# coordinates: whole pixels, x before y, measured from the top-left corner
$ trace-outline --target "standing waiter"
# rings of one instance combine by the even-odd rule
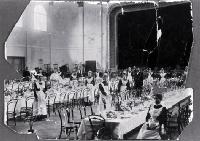
[[[143,83],[143,72],[139,69],[141,68],[137,68],[136,71],[134,78],[135,84],[135,88],[137,92],[137,97],[140,97],[142,93]]]

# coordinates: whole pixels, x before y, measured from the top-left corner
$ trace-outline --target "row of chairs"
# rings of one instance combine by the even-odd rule
[[[11,89],[5,88],[5,92],[10,91],[12,93],[13,92],[17,92],[15,93],[21,94],[25,91],[28,90],[32,90],[33,88],[32,83],[24,82],[23,83],[19,82],[17,87],[18,88],[14,89],[14,84],[16,83],[11,84]]]
[[[32,115],[33,113],[33,103],[35,99],[33,96],[30,96],[26,98],[25,104],[26,106],[25,107],[21,107],[20,112],[20,119],[22,119],[22,115],[25,115],[25,118]]]
[[[60,139],[63,132],[64,130],[67,136],[68,137],[69,137],[71,132],[73,132],[77,134],[78,129],[80,126],[82,119],[83,119],[87,116],[90,115],[94,115],[94,113],[92,109],[89,115],[86,111],[86,107],[80,107],[82,106],[76,107],[77,106],[73,107],[74,106],[70,107],[69,105],[65,105],[64,104],[60,105],[57,109],[59,117],[61,124],[61,131],[60,129],[59,139]]]
[[[12,121],[13,119],[15,127],[16,125],[16,119],[17,117],[16,108],[19,101],[18,99],[10,99],[12,100],[8,101],[7,106],[7,112],[6,110],[7,118],[7,125],[9,125],[9,121]],[[30,96],[26,98],[25,103],[25,107],[21,107],[19,112],[19,116],[21,120],[22,119],[22,115],[24,115],[24,119],[29,116],[32,115],[33,110],[33,106],[34,98],[33,96]]]
[[[18,101],[18,99],[13,99],[9,101],[8,100],[7,107],[7,113],[6,111],[7,119],[7,125],[9,125],[9,121],[12,121],[13,119],[15,127],[16,125],[16,110],[15,112]]]
[[[93,113],[92,112],[88,115],[85,113],[83,116],[81,107],[71,107],[61,106],[57,109],[60,121],[60,133],[58,138],[61,139],[63,132],[65,132],[65,134],[67,137],[67,138],[71,139],[70,137],[71,133],[74,133],[74,139],[78,139],[77,135],[81,122],[84,118],[88,118],[89,120],[91,132],[91,136],[90,139],[111,139],[111,135],[108,129],[105,125],[105,120],[102,116],[98,115],[96,115]],[[76,118],[74,115],[74,111],[76,111]]]
[[[174,114],[173,113],[172,111],[168,111],[167,114],[167,119],[166,123],[165,128],[166,133],[164,137],[163,135],[163,139],[171,139],[169,140],[174,139],[179,135],[180,135],[183,130],[189,123],[189,119],[192,111],[191,110],[189,107],[189,105],[192,103],[187,103],[189,104],[184,105],[181,107],[179,107],[178,113]]]
[[[51,108],[54,114],[55,113],[56,115],[55,109],[61,105],[64,104],[69,107],[73,107],[78,106],[76,107],[83,106],[90,106],[92,104],[89,100],[88,94],[90,93],[90,89],[89,88],[86,88],[82,89],[72,90],[68,92],[64,92],[60,94],[58,94],[52,93],[48,95],[48,103],[47,101],[48,114],[50,117]],[[98,97],[97,95],[93,97]],[[97,101],[96,99],[95,101]]]

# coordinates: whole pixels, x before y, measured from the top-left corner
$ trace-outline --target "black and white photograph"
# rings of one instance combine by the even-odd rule
[[[192,3],[188,0],[156,0],[136,1],[138,0],[127,1],[100,0],[94,1],[75,1],[61,0],[43,1],[31,0],[16,23],[8,37],[5,44],[5,59],[21,77],[18,79],[4,79],[4,124],[13,131],[19,134],[36,134],[38,139],[94,140],[139,140],[143,139],[156,140],[178,140],[182,132],[193,121],[193,88],[186,85],[190,63],[191,52],[193,47],[193,22]]]

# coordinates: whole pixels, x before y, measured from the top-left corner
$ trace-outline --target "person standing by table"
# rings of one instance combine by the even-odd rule
[[[95,81],[93,76],[92,75],[92,71],[88,71],[88,75],[86,79],[85,84],[87,86],[91,84],[94,86],[95,85]]]
[[[160,73],[161,78],[159,84],[160,82],[160,86],[163,87],[166,80],[165,76],[166,74],[163,68],[161,68]]]
[[[102,78],[103,76],[102,72],[96,72],[95,83],[95,85],[97,85],[103,82],[103,78]]]
[[[133,75],[134,75],[132,70],[130,66],[127,71],[127,79],[132,86],[133,84]]]
[[[140,130],[138,134],[137,139],[161,139],[161,136],[160,136],[162,125],[164,125],[166,124],[167,112],[166,107],[163,107],[161,104],[162,98],[162,94],[155,94],[154,96],[155,104],[150,106],[146,118],[146,123],[144,123]]]
[[[112,98],[109,94],[108,91],[108,86],[106,86],[102,83],[100,84],[99,85],[99,96],[100,94],[99,99],[99,103],[97,112],[98,110],[99,114],[104,114],[102,113],[106,110],[109,110],[111,108],[111,104]]]
[[[135,88],[137,92],[137,97],[141,97],[143,86],[143,75],[142,71],[138,68],[137,69],[135,76],[134,75]]]
[[[41,80],[41,76],[39,76],[38,81],[35,81],[34,84],[34,94],[35,100],[33,104],[33,116],[37,116],[36,117],[37,120],[41,120],[47,118],[47,109],[46,104],[45,93],[43,91],[45,87],[45,82]]]

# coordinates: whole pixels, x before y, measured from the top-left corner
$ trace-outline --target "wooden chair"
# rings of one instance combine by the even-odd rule
[[[97,140],[105,140],[112,139],[112,134],[108,128],[106,128],[105,121],[105,120],[102,116],[98,115],[90,115],[92,116],[88,116],[91,129],[92,129],[92,135],[91,139],[94,140],[94,139]]]
[[[54,98],[53,107],[53,111],[55,114],[56,115],[55,109],[56,110],[61,104],[62,106],[62,102],[60,100],[61,94],[59,93],[55,93],[52,95],[56,96]]]
[[[14,99],[10,100],[7,104],[7,125],[9,125],[9,120],[13,119],[14,120],[14,124],[16,127],[16,111],[15,113],[17,103],[18,101],[18,99]]]
[[[77,101],[77,107],[78,107],[83,104],[84,100],[84,98],[82,94],[83,94],[82,91],[83,93],[83,89],[81,88],[76,90],[77,91],[76,95]]]
[[[181,126],[182,129],[188,125],[189,123],[189,119],[191,114],[191,110],[189,109],[189,105],[184,105],[184,106],[180,108],[179,112],[180,116],[179,119]]]
[[[85,104],[89,103],[89,100],[88,93],[90,93],[90,88],[87,87],[83,89],[82,95],[84,98],[84,100]]]
[[[60,107],[56,110],[58,110],[58,113],[60,121],[61,125],[60,123],[61,127],[60,125],[60,130],[59,139],[61,139],[62,134],[64,131],[67,136],[68,137],[69,137],[71,132],[75,132],[76,135],[78,131],[78,126],[72,123],[73,124],[69,123],[71,124],[67,124],[67,116],[64,111],[65,109],[64,107]]]
[[[87,115],[87,113],[86,110],[88,106],[90,109],[90,115],[94,115],[94,112],[92,107],[93,105],[93,103],[89,101],[88,92],[89,94],[91,90],[89,90],[91,89],[87,87],[85,88],[84,88],[82,92],[82,96],[83,98],[81,99],[84,99],[82,105],[83,109],[84,107],[84,113],[86,117]]]
[[[49,94],[48,97],[47,108],[47,112],[50,118],[51,108],[54,113],[55,113],[54,101],[55,101],[56,96],[52,93],[53,94]]]
[[[77,95],[77,91],[76,90],[72,90],[68,93],[69,99],[68,98],[69,102],[69,106],[72,107],[76,107],[74,106],[78,104]]]
[[[74,124],[79,126],[77,127],[79,127],[83,118],[82,111],[80,107],[78,108],[71,107],[69,108],[66,107],[65,112],[66,110],[67,118],[68,118],[67,123],[70,124]],[[76,113],[76,114],[73,113],[77,112]]]
[[[171,140],[176,135],[180,135],[181,131],[180,116],[179,114],[172,115],[172,112],[168,112],[167,115],[167,120],[165,128],[166,132],[167,138]]]
[[[25,102],[26,106],[27,107],[21,107],[20,112],[20,119],[22,119],[22,114],[25,114],[25,117],[32,115],[33,109],[33,103],[35,98],[32,96],[28,96],[30,97],[27,97]]]

